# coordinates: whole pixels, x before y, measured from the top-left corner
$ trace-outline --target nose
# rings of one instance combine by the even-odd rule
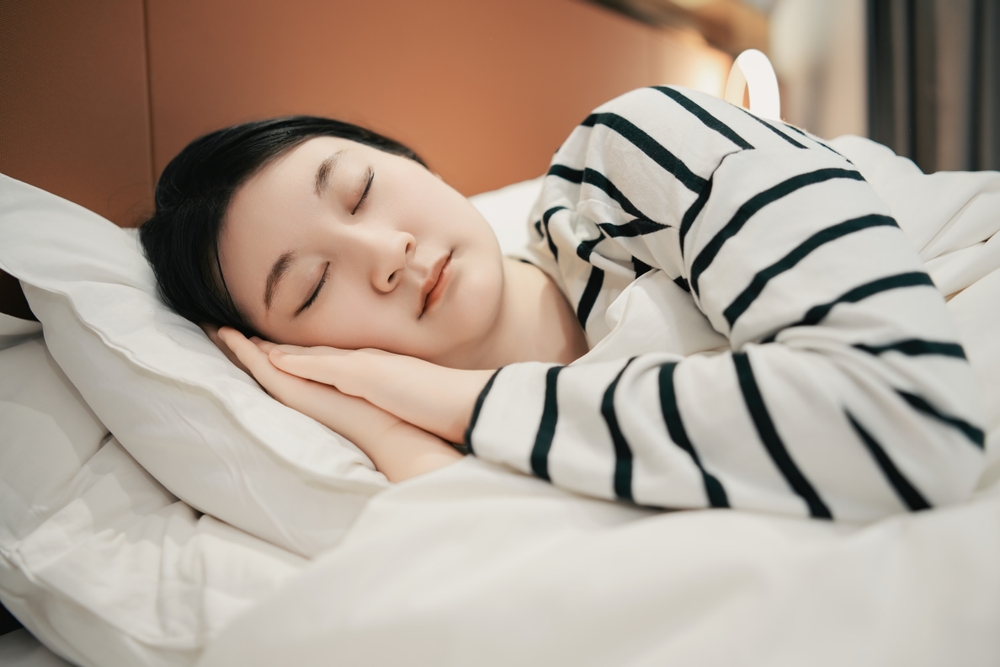
[[[402,278],[402,274],[407,265],[409,257],[415,248],[415,239],[411,234],[401,231],[396,231],[386,234],[383,230],[383,234],[373,235],[369,241],[372,250],[371,277],[371,282],[375,289],[383,293],[388,293],[394,290]]]

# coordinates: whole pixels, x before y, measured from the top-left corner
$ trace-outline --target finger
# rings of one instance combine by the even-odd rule
[[[243,365],[247,367],[253,376],[266,385],[265,381],[275,370],[265,354],[251,341],[236,330],[228,327],[222,327],[219,332],[220,337],[226,345],[236,356]]]
[[[347,388],[342,386],[345,375],[343,364],[344,357],[337,355],[297,354],[290,354],[283,351],[280,346],[272,350],[268,356],[271,363],[280,370],[298,377],[319,382],[337,387],[346,393],[353,393]]]
[[[231,327],[225,326],[216,329],[216,336],[223,344],[232,349],[232,344],[230,343],[240,338],[244,338],[241,333]]]
[[[266,354],[276,347],[276,344],[272,342],[255,337],[250,340],[255,343],[258,348],[259,349]]]
[[[204,325],[199,325],[212,342],[218,347],[225,349],[226,347],[219,335],[219,327],[214,325]]]
[[[229,327],[223,327],[218,330],[217,336],[225,347],[241,358],[247,355],[247,351],[249,347],[256,348],[241,332]]]
[[[302,377],[306,377],[305,373],[309,372],[310,368],[317,366],[318,358],[312,355],[304,354],[296,352],[290,353],[283,349],[287,346],[276,346],[269,351],[268,355],[269,359],[273,365],[282,370]]]
[[[214,325],[200,325],[209,337],[212,342],[220,349],[228,360],[244,372],[253,375],[250,371],[240,360],[237,356],[221,337],[219,333],[219,327]]]
[[[311,356],[332,356],[330,357],[345,356],[349,354],[353,351],[325,346],[319,346],[307,347],[284,344],[274,346],[277,351],[277,356],[286,355]]]

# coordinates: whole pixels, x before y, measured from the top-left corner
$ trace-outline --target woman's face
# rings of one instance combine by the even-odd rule
[[[418,163],[349,140],[317,136],[284,153],[247,181],[234,195],[219,237],[219,259],[225,283],[234,301],[258,331],[272,341],[307,346],[324,345],[348,349],[370,347],[438,362],[457,352],[472,351],[486,338],[499,312],[503,287],[503,267],[498,243],[488,224],[468,200]]]

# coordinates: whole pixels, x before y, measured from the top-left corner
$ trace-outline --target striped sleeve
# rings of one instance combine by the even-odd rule
[[[499,371],[481,397],[466,443],[476,455],[520,469],[580,493],[663,508],[732,507],[819,518],[860,521],[959,501],[970,496],[982,468],[984,440],[979,391],[942,298],[888,210],[849,161],[819,141],[781,123],[768,123],[720,100],[676,88],[649,88],[629,93],[597,109],[573,133],[555,155],[533,218],[534,260],[564,290],[593,346],[609,333],[604,311],[634,279],[657,270],[685,290],[711,326],[729,340],[729,351],[682,356],[660,353],[564,367],[538,363],[514,364]]]

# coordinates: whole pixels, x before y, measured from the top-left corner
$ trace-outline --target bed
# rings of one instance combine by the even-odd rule
[[[852,160],[894,212],[950,306],[987,401],[987,466],[973,499],[961,505],[856,526],[721,510],[662,512],[585,498],[474,458],[392,486],[350,442],[273,401],[217,351],[199,330],[159,305],[133,231],[121,229],[124,208],[99,197],[90,206],[105,217],[15,179],[0,175],[0,269],[18,278],[31,308],[0,315],[0,602],[25,628],[0,635],[0,665],[371,665],[731,664],[770,665],[1000,665],[1000,343],[1000,173],[922,175],[913,164],[866,140],[842,136],[831,145]],[[536,178],[474,196],[473,201],[511,253],[525,243],[527,212],[541,184]],[[184,28],[167,4],[149,3],[153,56]],[[164,118],[182,96],[155,89],[153,119]],[[588,87],[586,107],[639,80]],[[595,24],[589,9],[559,7],[578,30]],[[650,38],[617,24],[610,29],[615,46]],[[466,185],[473,190],[511,180],[512,167]],[[176,136],[160,132],[158,161]],[[169,84],[179,65],[172,63],[159,72]]]
[[[985,390],[989,410],[988,469],[973,500],[963,505],[856,526],[727,511],[657,512],[580,497],[472,458],[402,484],[361,490],[366,500],[346,522],[330,514],[325,536],[303,517],[295,519],[301,532],[268,533],[268,526],[219,505],[215,515],[234,512],[227,523],[200,512],[215,501],[184,488],[142,444],[128,421],[110,435],[96,413],[120,420],[94,396],[109,390],[80,381],[64,336],[6,317],[2,380],[4,529],[0,553],[0,599],[37,638],[74,664],[328,664],[441,664],[803,664],[996,664],[1000,655],[1000,348],[995,342],[1000,292],[1000,257],[994,235],[1000,222],[1000,173],[922,175],[911,163],[866,140],[845,136],[832,144],[851,158],[886,200],[918,248],[963,330],[964,344]],[[526,212],[540,184],[536,179],[473,198],[509,251],[524,242]],[[32,188],[33,205],[11,205],[20,188],[6,180],[0,190],[0,248],[18,246],[15,219],[39,205],[81,216],[88,213]],[[26,270],[8,249],[0,252],[0,264],[24,279],[29,300],[46,324],[65,316],[31,284],[45,268]],[[186,504],[160,484],[137,460],[184,495]],[[135,243],[134,234],[106,226],[123,243]]]

